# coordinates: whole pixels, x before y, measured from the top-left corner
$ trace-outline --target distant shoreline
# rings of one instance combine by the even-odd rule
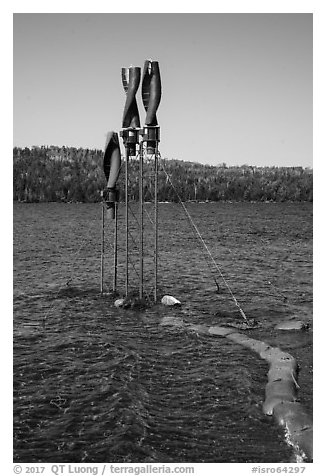
[[[313,200],[282,200],[284,201],[276,200],[273,201],[271,200],[262,201],[258,200],[254,201],[242,200],[217,200],[215,201],[211,200],[204,201],[186,200],[182,203],[208,204],[217,204],[221,203],[226,204],[238,204],[242,203],[249,204],[274,204],[289,203],[294,204],[305,203],[309,203],[313,204]],[[65,201],[61,200],[51,201],[37,201],[17,200],[13,200],[13,203],[27,204],[48,203],[76,204],[98,204],[103,202],[101,200],[97,201]],[[177,204],[180,202],[174,201],[159,201],[158,204]],[[131,200],[130,203],[138,203],[138,200]],[[126,202],[120,201],[117,203],[123,204]],[[150,201],[146,201],[142,203],[153,203]]]
[[[159,160],[157,197],[159,202],[201,202],[284,202],[288,201],[299,202],[313,202],[313,172],[311,168],[295,167],[261,167],[245,165],[228,167],[224,162],[216,166],[165,158]],[[103,166],[103,151],[50,146],[41,148],[13,148],[13,158],[14,200],[30,202],[81,202],[92,203],[101,201],[101,191],[107,186]],[[129,199],[137,201],[139,197],[139,157],[130,158],[128,165],[129,189]],[[144,160],[143,173],[143,201],[152,200],[154,191],[153,175],[153,160]],[[121,200],[124,196],[125,178],[125,163],[123,160],[117,183]]]

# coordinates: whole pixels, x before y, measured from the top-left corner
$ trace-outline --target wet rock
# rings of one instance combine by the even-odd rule
[[[291,320],[289,321],[284,321],[276,325],[275,329],[280,330],[307,330],[310,328],[310,324],[307,322],[302,321],[298,320]]]

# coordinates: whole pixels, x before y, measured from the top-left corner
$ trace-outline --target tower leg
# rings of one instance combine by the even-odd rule
[[[125,173],[125,294],[127,297],[129,290],[129,212],[128,208],[129,204],[129,199],[128,195],[129,193],[129,187],[128,183],[129,179],[128,175],[129,159],[129,148],[127,145],[126,150]]]
[[[140,146],[139,163],[139,296],[141,300],[143,297],[143,263],[144,259],[143,252],[143,193],[143,146],[141,142]]]
[[[118,204],[116,201],[114,205],[115,209],[115,213],[114,232],[114,262],[113,283],[113,293],[116,293],[117,287],[117,269],[118,249],[118,245],[117,247],[118,241]]]
[[[158,271],[158,148],[156,145],[154,168],[155,168],[154,177],[154,229],[154,285],[154,302],[157,303],[157,293]]]
[[[101,240],[101,266],[100,285],[100,290],[101,294],[103,294],[104,288],[104,253],[105,233],[105,205],[103,200],[102,203],[102,221]]]

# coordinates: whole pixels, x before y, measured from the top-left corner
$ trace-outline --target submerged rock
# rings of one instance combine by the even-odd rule
[[[161,326],[171,326],[180,327],[184,325],[184,324],[183,320],[179,317],[175,316],[165,316],[160,323]]]
[[[191,324],[187,326],[187,328],[193,331],[198,334],[208,334],[209,332],[208,327],[204,325],[197,325]]]
[[[208,328],[208,333],[214,335],[222,336],[226,336],[230,334],[236,332],[233,330],[228,328],[217,326],[212,326]]]
[[[291,320],[289,321],[284,321],[280,323],[275,326],[275,329],[280,330],[308,330],[310,327],[310,323],[299,320]]]
[[[114,303],[115,306],[119,308],[128,309],[143,309],[147,307],[148,307],[148,305],[145,299],[140,299],[139,297],[131,296],[127,296],[127,297],[119,299],[117,299]]]
[[[240,322],[237,321],[224,324],[228,327],[233,327],[241,330],[245,330],[254,329],[260,327],[260,323],[255,319],[251,318],[246,321]]]

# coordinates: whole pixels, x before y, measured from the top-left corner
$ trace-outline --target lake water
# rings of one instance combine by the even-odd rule
[[[186,206],[226,280],[215,274],[221,290],[218,294],[206,255],[180,205],[159,204],[159,296],[170,293],[182,302],[182,308],[170,309],[159,304],[143,310],[114,308],[114,298],[100,294],[101,204],[32,204],[14,203],[14,461],[25,462],[294,462],[293,450],[285,442],[283,430],[261,411],[268,367],[257,355],[223,338],[207,337],[176,327],[164,327],[159,324],[164,316],[181,317],[187,324],[224,325],[242,320],[225,281],[248,318],[259,320],[260,327],[245,334],[283,348],[297,358],[301,368],[299,376],[301,402],[312,413],[312,332],[275,331],[275,324],[294,316],[312,323],[312,205],[307,203],[191,203]],[[112,223],[106,223],[105,289],[109,292],[112,280]],[[124,238],[123,225],[124,207],[120,204],[118,289],[124,293]],[[152,231],[146,223],[145,293],[151,294]],[[137,259],[130,269],[131,289],[137,288]]]

